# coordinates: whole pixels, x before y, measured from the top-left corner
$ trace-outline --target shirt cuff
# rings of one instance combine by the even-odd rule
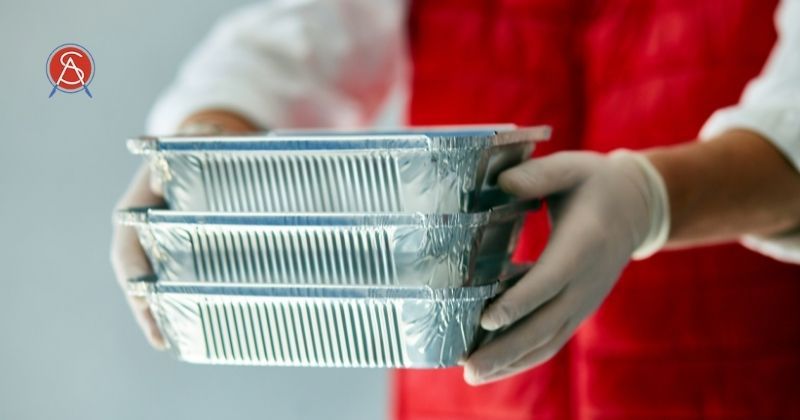
[[[748,129],[757,133],[775,145],[797,170],[800,171],[800,111],[793,108],[750,108],[739,106],[720,110],[713,114],[703,127],[700,134],[701,140],[710,140],[728,130],[738,128]],[[772,236],[745,235],[740,239],[740,243],[747,248],[766,256],[788,263],[800,264],[800,228]]]
[[[766,237],[754,235],[745,235],[740,239],[740,243],[745,247],[761,254],[783,262],[794,264],[800,264],[800,228],[777,235]]]
[[[785,107],[747,107],[742,105],[723,109],[714,113],[701,130],[700,135],[701,140],[710,140],[728,130],[738,128],[754,131],[775,145],[799,172],[800,170],[800,109]]]

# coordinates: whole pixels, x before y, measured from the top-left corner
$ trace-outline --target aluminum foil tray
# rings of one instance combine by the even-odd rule
[[[308,284],[323,285],[424,286],[439,288],[480,285],[492,282],[505,273],[526,210],[536,207],[536,201],[505,205],[487,212],[434,215],[392,213],[386,214],[274,214],[192,213],[147,209],[129,210],[118,213],[116,222],[136,227],[141,243],[161,281],[191,281],[223,283]]]
[[[531,155],[535,142],[549,138],[550,128],[545,126],[517,129],[513,125],[496,128],[478,127],[416,130],[399,132],[331,132],[291,131],[248,137],[152,137],[129,140],[128,147],[133,153],[148,155],[154,176],[161,182],[166,200],[171,209],[186,211],[263,212],[403,212],[446,213],[484,210],[510,200],[494,184],[498,173]]]
[[[486,302],[497,293],[499,284],[477,287],[446,289],[350,286],[340,287],[324,286],[216,285],[160,281],[132,281],[129,285],[131,294],[145,296],[172,352],[181,360],[194,363],[337,367],[412,367],[425,368],[454,366],[461,356],[468,353],[479,338],[479,317]]]

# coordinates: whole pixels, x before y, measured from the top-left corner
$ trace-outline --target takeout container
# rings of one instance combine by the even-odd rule
[[[131,209],[117,212],[116,223],[134,227],[156,274],[128,282],[128,293],[145,298],[171,350],[181,360],[194,363],[252,365],[430,368],[452,366],[476,347],[484,335],[478,324],[482,309],[526,269],[509,263],[525,213],[538,207],[538,201],[518,202],[500,191],[495,182],[499,172],[528,158],[536,142],[549,138],[550,127],[519,128],[508,125],[488,127],[461,127],[372,132],[278,131],[254,137],[151,137],[129,140],[129,149],[148,158],[152,177],[162,185],[168,209]]]
[[[250,214],[187,212],[147,209],[126,210],[117,214],[117,222],[137,228],[141,243],[161,281],[191,281],[221,283],[241,283],[392,286],[425,286],[440,288],[484,285],[505,274],[526,211],[536,207],[537,202],[522,202],[502,206],[486,212],[445,214],[393,213],[369,214]]]
[[[141,279],[129,283],[129,293],[145,297],[171,351],[178,359],[193,363],[334,367],[399,367],[428,368],[452,366],[473,349],[479,339],[479,320],[482,309],[501,287],[499,283],[478,287],[436,289],[425,287],[335,286],[291,286],[166,282]]]
[[[493,127],[422,129],[401,131],[349,132],[281,131],[259,136],[242,137],[148,137],[129,140],[128,147],[133,153],[146,155],[150,161],[151,173],[162,185],[167,204],[172,209],[186,211],[252,212],[398,212],[453,213],[485,210],[508,201],[509,197],[493,184],[501,171],[526,159],[532,152],[535,142],[549,138],[550,128],[546,126],[520,128],[510,125]]]

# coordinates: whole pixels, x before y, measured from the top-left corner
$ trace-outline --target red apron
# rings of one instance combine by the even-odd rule
[[[538,154],[565,149],[609,150],[620,147],[638,149],[690,141],[713,110],[736,102],[747,81],[759,73],[776,39],[773,18],[775,0],[420,0],[413,3],[409,21],[414,72],[410,119],[413,124],[513,122],[520,124],[550,123],[554,128],[554,139],[540,148]],[[463,382],[461,368],[431,371],[411,370],[395,372],[394,415],[399,418],[492,419],[697,417],[724,418],[800,417],[800,267],[778,263],[733,244],[678,252],[664,252],[648,260],[631,264],[599,312],[584,323],[574,338],[553,360],[538,368],[489,386],[471,387]],[[543,244],[542,215],[529,219],[518,252],[518,259],[533,260]]]

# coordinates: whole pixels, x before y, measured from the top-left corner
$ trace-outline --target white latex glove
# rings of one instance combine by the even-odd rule
[[[130,227],[115,225],[113,233],[110,257],[117,281],[125,293],[127,284],[129,279],[153,273],[149,262],[140,244],[135,229]],[[115,207],[116,210],[134,207],[156,206],[164,204],[160,191],[160,185],[151,180],[149,168],[144,164],[133,179],[128,188]],[[125,294],[137,322],[152,346],[158,349],[164,349],[166,345],[164,339],[150,310],[144,298]]]
[[[522,198],[547,197],[553,223],[553,227],[548,245],[533,268],[517,283],[486,309],[481,320],[481,326],[489,331],[511,326],[471,354],[465,364],[464,380],[474,385],[501,379],[538,365],[555,355],[569,339],[581,322],[598,308],[614,285],[623,268],[633,256],[644,258],[658,250],[665,243],[669,227],[668,202],[663,180],[645,157],[629,152],[618,152],[609,156],[588,152],[562,152],[547,157],[530,160],[501,174],[498,182],[504,190]]]

